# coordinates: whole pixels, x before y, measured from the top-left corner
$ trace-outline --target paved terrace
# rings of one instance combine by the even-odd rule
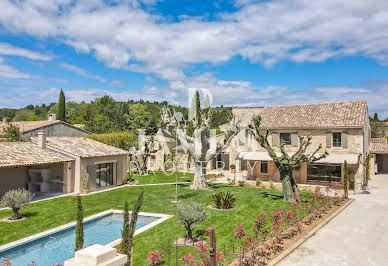
[[[369,183],[371,194],[367,195],[361,194],[350,196],[356,200],[327,225],[321,229],[318,233],[303,244],[293,253],[284,259],[279,265],[283,266],[296,265],[325,265],[336,266],[343,265],[362,266],[366,265],[375,266],[388,265],[388,175],[378,175],[372,177],[373,180]]]

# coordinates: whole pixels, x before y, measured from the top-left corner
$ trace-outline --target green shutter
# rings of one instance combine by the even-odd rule
[[[346,132],[342,132],[341,135],[341,140],[342,148],[347,149],[348,147],[348,132],[344,131]]]
[[[331,132],[327,132],[326,135],[326,148],[331,148],[332,144],[332,134]]]
[[[291,146],[296,147],[298,146],[298,133],[291,133]]]
[[[280,138],[279,133],[275,132],[273,132],[272,135],[272,146],[274,147],[278,147],[280,144]]]

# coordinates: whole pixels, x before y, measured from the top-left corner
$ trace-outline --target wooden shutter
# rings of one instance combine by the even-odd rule
[[[279,133],[275,132],[273,132],[272,135],[272,146],[274,147],[278,147],[280,143],[280,138]]]
[[[291,133],[291,146],[296,147],[298,146],[298,133]]]
[[[349,132],[345,131],[341,133],[341,140],[342,148],[347,149],[348,147],[348,133]]]
[[[326,148],[331,148],[332,144],[332,134],[331,132],[327,132],[326,135]]]

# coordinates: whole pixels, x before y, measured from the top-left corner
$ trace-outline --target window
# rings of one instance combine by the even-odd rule
[[[96,178],[97,187],[101,187],[113,185],[113,163],[105,163],[101,164],[97,164],[96,167]]]
[[[333,147],[341,147],[342,145],[341,141],[342,135],[341,137],[341,132],[334,132],[333,135]]]
[[[240,170],[242,171],[246,171],[248,167],[248,161],[246,160],[241,160],[240,168],[241,166]]]
[[[284,141],[284,145],[291,145],[291,133],[280,133],[280,140],[283,140]]]
[[[339,182],[341,182],[341,165],[331,164],[308,164],[307,171],[307,180],[309,181],[324,182],[329,182],[329,183],[334,181]]]
[[[261,171],[259,172],[264,173],[268,173],[268,161],[261,161],[260,166]]]

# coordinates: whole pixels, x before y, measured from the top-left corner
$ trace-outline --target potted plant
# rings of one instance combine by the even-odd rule
[[[84,194],[88,194],[88,181],[86,177],[84,177],[82,178],[81,179],[82,193]]]
[[[234,173],[236,172],[236,168],[235,164],[231,164],[230,167],[231,172]]]

